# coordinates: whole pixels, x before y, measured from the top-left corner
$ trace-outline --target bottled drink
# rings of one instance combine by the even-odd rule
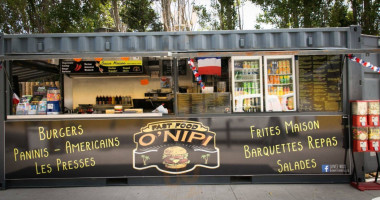
[[[256,87],[256,93],[259,94],[260,92],[260,84],[259,86],[260,82],[257,81],[255,85]]]
[[[269,95],[272,95],[273,91],[273,90],[272,86],[268,86],[268,91]]]
[[[253,94],[253,88],[251,86],[251,82],[247,82],[248,92],[247,94]]]

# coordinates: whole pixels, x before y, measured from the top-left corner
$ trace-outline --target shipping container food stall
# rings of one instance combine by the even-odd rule
[[[360,39],[361,33],[359,25],[345,28],[291,29],[238,31],[119,33],[38,34],[32,35],[2,35],[0,42],[1,73],[0,78],[0,120],[0,183],[2,188],[28,186],[59,186],[165,184],[309,182],[349,182],[354,174],[349,130],[350,100],[356,100],[356,84],[361,78],[355,75],[360,67],[348,61],[347,54],[379,54],[378,48],[362,49]]]

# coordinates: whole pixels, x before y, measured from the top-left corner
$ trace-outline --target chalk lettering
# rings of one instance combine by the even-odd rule
[[[37,165],[39,164],[36,161],[35,163],[35,167],[36,173],[37,175],[50,173],[52,172],[52,168],[50,164]]]
[[[71,143],[70,141],[66,141],[65,145],[65,149],[67,154],[72,153],[79,152],[90,151],[98,149],[104,149],[108,148],[117,147],[120,145],[120,142],[118,137],[114,137],[116,138],[108,138],[99,140],[87,141],[82,142],[78,143]]]
[[[74,170],[82,168],[86,168],[95,166],[96,164],[94,157],[89,157],[91,158],[85,158],[77,160],[73,160],[63,161],[57,157],[56,162],[57,171],[61,171]]]
[[[255,134],[257,138],[272,136],[280,135],[281,132],[279,126],[271,127],[259,128],[255,128],[255,126],[250,126],[251,133],[251,137],[253,140]]]
[[[318,120],[312,121],[304,122],[294,123],[293,121],[287,122],[284,123],[286,132],[288,134],[290,130],[292,134],[293,133],[297,133],[302,132],[319,129],[319,121]]]
[[[46,129],[43,127],[38,127],[39,134],[39,138],[41,141],[46,140],[56,139],[73,136],[80,135],[84,134],[83,133],[82,125],[77,125],[79,126],[73,126],[57,129]]]
[[[36,149],[24,151],[20,151],[18,148],[14,148],[13,153],[15,161],[15,162],[20,161],[30,160],[40,158],[44,158],[49,156],[49,153],[47,148],[40,149]]]
[[[303,149],[303,147],[302,142],[298,141],[300,142],[295,142],[278,144],[274,145],[261,147],[252,148],[251,149],[249,145],[245,145],[243,146],[244,150],[245,158],[252,158],[266,156],[271,156],[283,153],[295,152],[304,150]]]
[[[324,147],[338,146],[338,142],[335,136],[330,138],[314,138],[311,136],[309,136],[307,137],[308,141],[308,145],[309,149],[318,149]]]
[[[300,160],[292,162],[288,162],[282,163],[281,159],[277,161],[277,165],[279,166],[278,172],[281,173],[286,172],[290,172],[302,170],[307,169],[316,168],[317,164],[315,160],[316,159],[308,159],[304,160]]]

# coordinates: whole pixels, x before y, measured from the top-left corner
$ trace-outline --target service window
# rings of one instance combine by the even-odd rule
[[[229,58],[193,58],[193,64],[188,64],[188,59],[178,59],[178,84],[177,103],[178,112],[180,115],[191,114],[216,114],[231,113],[231,101],[229,87],[230,89],[229,76],[229,68],[228,64]]]

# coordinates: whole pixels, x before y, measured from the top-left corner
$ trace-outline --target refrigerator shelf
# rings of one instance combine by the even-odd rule
[[[290,93],[284,94],[283,95],[273,94],[268,94],[268,96],[274,96],[283,97],[287,97],[294,96],[294,92]]]
[[[234,100],[237,100],[249,98],[261,98],[261,94],[248,94],[244,95],[234,96]]]
[[[260,79],[247,79],[245,80],[235,80],[235,82],[249,82],[256,81],[260,81]]]
[[[266,75],[274,76],[278,76],[285,75],[292,76],[292,74],[268,74]]]
[[[280,86],[287,85],[291,85],[294,83],[286,83],[284,84],[266,84],[269,86]]]
[[[246,70],[251,70],[258,71],[261,69],[257,68],[236,68],[235,66],[235,70],[243,71]]]

